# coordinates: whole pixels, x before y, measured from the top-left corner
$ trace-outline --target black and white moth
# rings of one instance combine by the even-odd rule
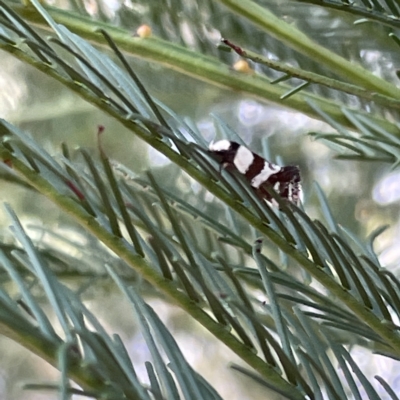
[[[261,197],[270,202],[275,203],[266,189],[268,187],[272,188],[283,198],[296,204],[300,201],[301,183],[300,172],[298,166],[280,166],[273,164],[241,145],[235,142],[227,140],[222,140],[215,142],[211,142],[209,146],[209,150],[221,164],[223,168],[235,170],[244,175],[251,185]]]

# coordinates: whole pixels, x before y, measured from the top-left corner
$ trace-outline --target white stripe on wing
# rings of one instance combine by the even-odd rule
[[[264,166],[260,173],[255,176],[251,181],[251,186],[256,187],[254,188],[259,188],[260,185],[267,181],[270,176],[280,171],[281,169],[282,168],[277,165],[271,164],[266,161],[265,162]]]
[[[248,170],[249,168],[252,164],[254,159],[254,155],[253,154],[250,150],[243,146],[239,146],[233,162],[236,167],[240,173],[245,174]]]

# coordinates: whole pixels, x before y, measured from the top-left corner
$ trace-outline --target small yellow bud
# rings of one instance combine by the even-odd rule
[[[252,73],[254,72],[252,68],[250,66],[247,61],[243,60],[239,60],[233,65],[233,69],[240,72],[248,73]]]
[[[142,38],[146,38],[151,36],[152,34],[152,30],[150,26],[144,24],[139,27],[136,32],[139,37]]]

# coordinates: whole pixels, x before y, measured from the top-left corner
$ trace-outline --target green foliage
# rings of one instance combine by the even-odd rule
[[[220,1],[228,7],[292,49],[288,53],[302,65],[297,68],[242,48],[231,40],[224,41],[241,56],[272,70],[258,75],[232,71],[203,40],[195,38],[197,52],[184,48],[185,36],[165,31],[157,5],[149,4],[146,13],[162,37],[139,38],[109,24],[105,5],[98,2],[98,22],[87,18],[83,1],[70,1],[81,16],[33,1],[29,5],[0,1],[0,48],[52,78],[119,122],[122,126],[172,161],[167,181],[159,170],[139,174],[110,157],[102,126],[98,127],[97,152],[62,144],[62,151],[55,156],[29,134],[4,119],[0,120],[2,177],[28,193],[45,197],[67,216],[69,226],[81,238],[69,240],[53,227],[42,228],[52,240],[42,242],[33,240],[9,204],[5,206],[11,227],[0,243],[1,285],[0,332],[59,369],[61,375],[57,384],[28,384],[26,389],[57,390],[63,400],[75,394],[102,399],[220,399],[218,392],[189,365],[171,333],[144,299],[146,292],[178,306],[241,359],[247,366],[233,365],[233,369],[261,385],[267,396],[273,392],[290,399],[396,398],[395,390],[379,375],[372,383],[351,355],[354,344],[397,361],[400,357],[400,281],[392,272],[382,268],[372,246],[382,227],[366,243],[336,221],[321,187],[314,185],[319,218],[311,218],[307,209],[286,203],[272,192],[279,210],[260,199],[241,176],[222,170],[206,151],[207,142],[195,126],[149,94],[126,55],[139,56],[219,86],[275,102],[329,123],[337,133],[311,133],[336,149],[339,158],[386,162],[397,168],[399,157],[399,127],[383,116],[398,111],[400,91],[392,84],[325,48],[273,14],[264,5],[246,1]],[[105,279],[114,291],[116,285],[129,301],[152,358],[146,365],[146,384],[119,334],[111,335],[86,304],[87,277],[90,283]],[[192,2],[175,1],[170,4],[172,10],[182,9],[189,22],[201,13]],[[223,136],[234,140],[237,134],[217,116],[214,127]],[[208,0],[201,7],[204,15],[216,15],[223,9],[219,3]],[[245,22],[229,13],[230,29],[245,28]],[[374,13],[381,13],[393,3],[374,3]],[[358,108],[349,108],[349,95],[358,99]],[[179,25],[178,14],[169,12],[170,23]],[[192,187],[195,181],[203,186],[196,194]],[[209,25],[196,21],[193,31]],[[88,39],[109,50],[103,51],[89,43]],[[355,5],[348,5],[348,13],[359,10]],[[45,308],[51,308],[54,318],[48,317]],[[320,68],[312,69],[313,62],[321,62]],[[42,29],[51,30],[50,37]]]

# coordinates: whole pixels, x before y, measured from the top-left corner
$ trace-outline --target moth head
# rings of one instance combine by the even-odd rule
[[[240,146],[238,143],[227,140],[220,140],[215,142],[213,140],[209,145],[209,152],[215,155],[220,162],[229,164],[232,163],[237,152],[237,150]]]
[[[213,140],[209,145],[209,151],[216,153],[222,153],[230,150],[232,144],[233,143],[228,140],[221,140],[214,142]]]

